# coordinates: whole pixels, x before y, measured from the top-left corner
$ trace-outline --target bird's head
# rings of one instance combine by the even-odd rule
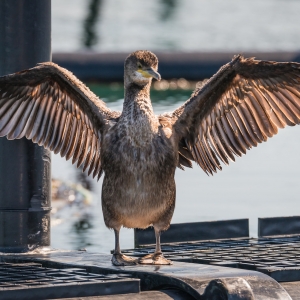
[[[145,50],[140,50],[132,53],[125,59],[124,74],[125,86],[131,84],[129,83],[134,83],[140,86],[144,86],[151,82],[152,78],[154,78],[159,81],[161,78],[160,74],[157,72],[158,66],[158,60],[155,54],[149,51]]]

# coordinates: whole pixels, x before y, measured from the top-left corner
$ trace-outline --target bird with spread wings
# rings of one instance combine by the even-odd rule
[[[124,74],[124,103],[122,112],[111,111],[104,103],[70,72],[51,62],[42,63],[31,69],[0,77],[0,136],[12,140],[24,137],[66,158],[98,178],[104,173],[102,192],[102,206],[105,224],[115,232],[115,249],[112,259],[113,265],[154,264],[172,264],[161,254],[160,233],[169,227],[175,206],[175,185],[174,176],[176,168],[191,167],[194,160],[207,174],[212,174],[222,169],[221,163],[227,165],[248,150],[271,137],[287,125],[292,126],[300,123],[300,63],[261,61],[251,58],[245,58],[240,55],[234,57],[232,61],[225,65],[200,88],[196,89],[188,100],[175,111],[157,116],[153,111],[150,98],[150,88],[152,79],[161,80],[158,70],[158,59],[152,52],[141,50],[131,54],[125,59]],[[119,231],[122,226],[130,228],[146,228],[151,225],[155,228],[156,248],[154,253],[137,260],[121,253],[119,241]]]

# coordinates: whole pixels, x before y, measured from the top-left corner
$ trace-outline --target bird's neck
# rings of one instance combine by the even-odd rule
[[[131,84],[126,87],[125,90],[123,110],[122,115],[125,117],[134,119],[139,118],[143,116],[148,117],[154,116],[152,104],[150,98],[150,90],[151,82],[144,86],[140,86],[135,84]]]
[[[150,83],[149,85],[142,87],[135,85],[131,85],[125,88],[125,93],[123,109],[120,119],[119,123],[123,128],[126,132],[126,136],[129,137],[131,144],[136,147],[146,147],[151,144],[152,139],[157,135],[159,126],[158,118],[154,114],[152,106],[150,99]]]

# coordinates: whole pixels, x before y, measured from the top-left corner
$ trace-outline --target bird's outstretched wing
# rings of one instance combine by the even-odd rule
[[[100,156],[101,132],[108,121],[119,117],[119,113],[110,111],[103,102],[70,72],[53,63],[49,62],[40,64],[34,68],[6,76],[0,77],[0,137],[6,136],[10,140],[25,137],[64,157],[68,160],[72,157],[72,163],[77,162],[77,167],[83,164],[83,169],[96,176],[100,177],[102,172]]]
[[[248,150],[276,134],[279,128],[283,128],[287,125],[292,126],[300,123],[300,63],[281,63],[266,61],[261,61],[250,58],[246,59],[239,55],[235,57],[231,62],[224,66],[200,89],[196,89],[189,100],[172,113],[173,125],[181,143],[184,143],[184,149],[188,151],[205,172],[211,174],[221,169],[220,160],[225,164],[235,160],[235,156],[240,156]]]

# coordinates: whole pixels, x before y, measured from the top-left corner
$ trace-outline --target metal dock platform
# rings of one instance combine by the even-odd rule
[[[202,299],[300,299],[300,217],[275,218],[259,219],[259,238],[248,238],[249,226],[247,219],[211,222],[175,224],[162,235],[163,249],[166,257],[172,259],[175,264],[168,266],[142,265],[127,267],[116,267],[111,264],[111,256],[107,255],[82,251],[67,251],[46,249],[24,254],[0,254],[0,299],[100,299],[110,300],[137,299]],[[124,253],[138,257],[154,251],[152,229],[136,230],[135,235],[136,248],[123,251]]]

